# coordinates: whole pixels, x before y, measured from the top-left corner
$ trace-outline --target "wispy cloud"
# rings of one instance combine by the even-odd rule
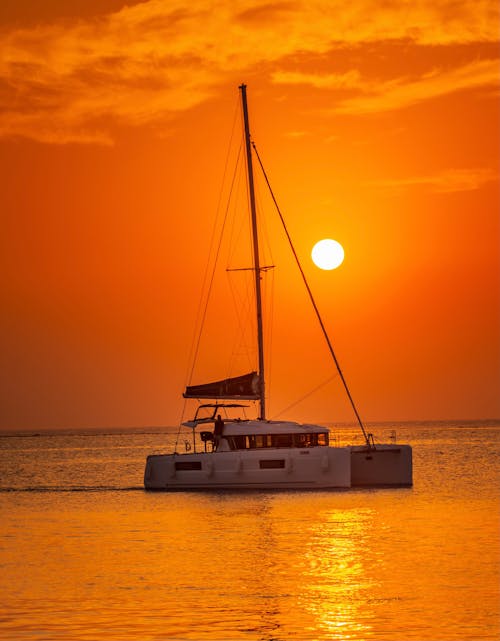
[[[349,89],[356,88],[358,89],[362,87],[362,79],[359,71],[353,69],[344,73],[318,74],[296,71],[277,71],[272,74],[272,81],[278,84],[301,85],[306,85],[321,89]]]
[[[209,97],[230,73],[247,71],[257,65],[284,60],[298,53],[323,54],[348,44],[407,38],[421,44],[497,41],[496,4],[486,0],[456,0],[452,11],[431,0],[415,3],[379,3],[374,0],[360,0],[347,6],[339,0],[305,0],[266,2],[251,0],[235,3],[225,0],[148,0],[108,15],[91,19],[59,22],[3,32],[0,47],[0,136],[26,136],[47,142],[111,142],[110,123],[121,125],[159,124],[179,111],[191,108]],[[405,104],[419,89],[440,92],[438,79],[427,78],[415,83],[387,83],[384,88],[393,105]],[[356,70],[342,74],[309,77],[309,83],[320,88],[358,88],[360,79]],[[380,108],[383,96],[382,91],[363,97],[364,110]],[[339,106],[347,111],[362,111],[362,103],[353,97]],[[299,75],[281,75],[281,82],[296,82],[306,79],[299,69]],[[469,76],[461,79],[462,84],[471,83],[472,69]]]
[[[436,69],[416,79],[406,77],[387,80],[376,80],[362,77],[355,69],[342,74],[314,74],[298,72],[275,72],[272,77],[274,82],[282,84],[299,84],[306,85],[319,89],[331,89],[335,90],[350,89],[355,91],[355,95],[347,98],[338,97],[332,111],[337,113],[358,114],[388,111],[402,108],[461,90],[482,87],[497,88],[500,74],[500,64],[498,60],[487,59],[475,61],[456,68],[445,70]]]
[[[436,70],[419,78],[412,80],[401,78],[379,83],[370,82],[365,84],[362,95],[340,100],[334,108],[337,113],[355,114],[388,111],[402,108],[462,90],[480,87],[488,87],[497,88],[500,69],[499,60],[480,60],[460,67],[445,71]]]
[[[306,131],[290,131],[285,134],[285,136],[289,138],[293,138],[297,139],[306,137],[309,133]]]
[[[369,183],[373,185],[386,188],[403,188],[415,186],[426,186],[432,191],[440,193],[446,193],[468,191],[479,189],[485,184],[499,180],[499,176],[497,172],[489,168],[468,168],[466,169],[451,169],[432,175],[424,175],[384,180]]]

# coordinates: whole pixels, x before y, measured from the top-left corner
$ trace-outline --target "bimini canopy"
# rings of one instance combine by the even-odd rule
[[[236,377],[229,378],[214,382],[186,387],[184,398],[209,399],[228,399],[255,400],[259,400],[259,376],[256,371],[251,373]]]

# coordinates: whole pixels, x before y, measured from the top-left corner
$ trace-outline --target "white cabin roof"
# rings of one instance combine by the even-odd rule
[[[295,422],[285,421],[275,421],[243,420],[241,421],[228,421],[224,423],[224,429],[223,436],[252,435],[307,433],[329,433],[329,429],[318,425],[308,424],[300,424]]]

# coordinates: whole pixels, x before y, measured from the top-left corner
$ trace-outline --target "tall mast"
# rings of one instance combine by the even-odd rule
[[[264,353],[263,340],[262,303],[261,284],[261,273],[258,239],[257,217],[256,212],[254,180],[252,160],[250,131],[246,90],[246,84],[240,86],[245,138],[247,165],[250,208],[252,227],[253,249],[255,283],[256,299],[257,334],[258,348],[260,415],[261,420],[266,420],[265,401]]]

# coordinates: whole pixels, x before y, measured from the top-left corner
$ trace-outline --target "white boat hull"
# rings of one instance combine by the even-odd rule
[[[349,488],[351,484],[351,450],[347,447],[316,447],[304,449],[276,449],[209,452],[178,454],[150,455],[147,459],[144,480],[145,488],[151,490],[273,489],[308,489]]]

